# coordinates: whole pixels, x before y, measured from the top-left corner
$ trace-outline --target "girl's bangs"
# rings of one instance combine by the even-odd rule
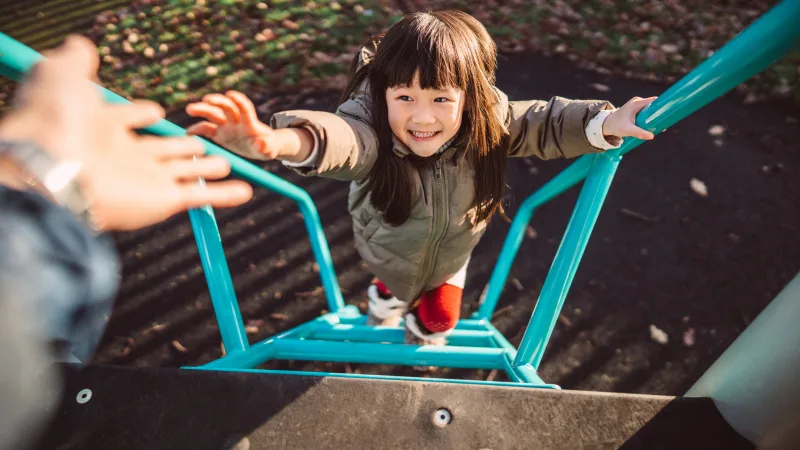
[[[444,37],[445,32],[441,27],[429,26],[422,30],[413,29],[402,39],[396,39],[388,43],[387,48],[381,49],[386,61],[381,71],[386,83],[386,87],[409,86],[413,84],[415,75],[419,74],[420,88],[425,89],[441,89],[452,87],[467,90],[467,79],[466,75],[468,64],[464,57],[463,52],[457,52],[453,41]]]

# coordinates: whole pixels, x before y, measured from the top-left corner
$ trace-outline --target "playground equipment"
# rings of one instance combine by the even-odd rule
[[[381,389],[385,380],[399,381],[401,387],[424,382],[415,378],[328,373],[298,373],[252,369],[268,360],[278,359],[496,369],[504,370],[513,382],[505,383],[465,380],[425,379],[424,383],[436,382],[449,383],[450,392],[484,392],[503,397],[502,387],[559,389],[543,381],[537,373],[540,363],[621,157],[643,142],[631,137],[618,149],[599,154],[583,156],[527,199],[518,210],[492,275],[484,302],[472,317],[460,320],[446,347],[403,345],[403,328],[365,326],[365,318],[353,305],[345,306],[317,211],[307,192],[206,141],[206,151],[229,159],[233,174],[295,201],[302,213],[321,276],[330,312],[316,319],[250,346],[231,280],[214,214],[210,207],[193,210],[189,213],[227,356],[191,370],[216,371],[214,376],[192,372],[179,376],[203,384],[225,376],[265,388],[264,379],[280,383],[316,383],[320,379],[351,379],[329,382],[346,390],[358,383],[358,389]],[[637,125],[658,134],[771,64],[800,42],[800,0],[784,0],[663,94],[637,116]],[[519,349],[514,348],[490,322],[526,227],[535,209],[580,182],[585,181]],[[758,393],[779,403],[781,414],[800,410],[800,393],[796,387],[787,392],[785,386],[800,375],[800,359],[795,346],[779,349],[794,352],[795,358],[779,368],[773,358],[763,367],[750,367],[747,378],[732,376],[744,368],[742,352],[752,352],[755,346],[787,340],[774,338],[780,331],[800,339],[798,330],[781,321],[781,314],[769,314],[756,320],[740,339],[720,361],[689,394],[725,398],[734,393],[746,391],[755,377],[763,378],[767,372],[785,375],[768,377],[784,385],[759,383]],[[752,421],[753,414],[766,412],[772,406],[749,399],[744,405],[727,404],[719,409],[736,429],[757,444],[766,442],[774,448],[800,440],[800,428],[797,417],[777,428],[769,421]],[[19,80],[41,57],[38,53],[0,33],[0,74]],[[680,399],[682,423],[671,431],[687,430],[686,411],[693,411],[709,425],[716,411],[704,411],[689,399]],[[144,131],[165,136],[185,135],[184,129],[163,120]],[[632,422],[643,426],[671,401],[655,406]],[[775,300],[773,307],[778,309],[800,290],[796,281],[789,292]],[[433,422],[444,427],[450,423],[451,411],[435,411]],[[546,402],[551,394],[574,400],[568,393],[543,393],[539,391],[523,395]],[[564,428],[565,449],[593,442],[568,435]],[[106,100],[119,103],[128,101],[102,88]],[[104,373],[102,369],[91,369],[86,380]],[[632,397],[628,400],[639,407],[648,399]],[[707,427],[725,437],[725,427]],[[725,380],[724,387],[715,389],[713,380]],[[128,378],[129,372],[112,372],[115,377]],[[595,399],[606,408],[614,409],[614,404]],[[725,448],[738,448],[734,438]],[[503,416],[495,406],[483,406]],[[280,397],[281,393],[271,387],[270,394]],[[600,440],[602,426],[595,427]]]

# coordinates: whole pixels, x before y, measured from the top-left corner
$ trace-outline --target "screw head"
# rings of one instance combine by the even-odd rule
[[[77,403],[82,404],[84,404],[90,401],[92,397],[92,391],[89,389],[83,389],[77,394],[76,399]]]
[[[450,424],[452,420],[452,414],[448,409],[444,408],[439,408],[441,409],[436,410],[433,416],[433,420],[434,424],[440,427],[444,427]]]

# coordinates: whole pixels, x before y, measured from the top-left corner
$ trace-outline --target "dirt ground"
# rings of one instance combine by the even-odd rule
[[[544,380],[571,389],[682,395],[800,269],[800,182],[800,111],[775,104],[743,105],[739,98],[725,98],[712,103],[623,159],[539,371]],[[171,367],[200,364],[220,356],[220,340],[188,218],[184,214],[157,227],[116,236],[125,269],[117,304],[95,362],[110,364]],[[304,228],[293,202],[260,190],[252,202],[234,210],[216,211],[243,315],[258,332],[249,335],[252,343],[318,316],[326,305]],[[578,70],[568,62],[529,54],[502,58],[497,84],[513,99],[546,98],[556,95],[573,98],[607,98],[619,106],[632,96],[659,95],[667,85],[602,76]],[[517,281],[506,286],[494,322],[515,345],[520,341],[579,191],[575,188],[537,211],[531,223],[537,235],[525,239],[511,274]],[[272,162],[265,167],[308,190],[319,210],[346,300],[363,308],[370,274],[363,268],[353,247],[349,216],[346,212],[347,184],[323,179],[302,179]],[[474,311],[509,226],[496,219],[473,255],[462,314]],[[510,215],[522,201],[569,163],[565,161],[513,160],[509,165]],[[415,375],[410,369],[402,367],[272,361],[263,367]],[[272,111],[291,108],[333,109],[337,93],[308,92],[279,99],[270,105]],[[440,369],[431,376],[504,380],[505,375],[484,371]],[[670,340],[664,346],[650,339],[650,324],[666,332]],[[709,196],[703,197],[689,189],[692,178],[705,182]],[[711,136],[708,129],[718,124],[726,129],[721,136]],[[694,329],[694,342],[683,337]],[[186,124],[186,118],[178,116],[173,120]]]

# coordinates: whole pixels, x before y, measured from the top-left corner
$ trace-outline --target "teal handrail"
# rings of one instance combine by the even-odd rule
[[[666,91],[654,102],[638,114],[636,122],[641,127],[658,134],[767,67],[800,43],[800,0],[784,0],[757,20],[703,63]],[[537,371],[593,228],[621,157],[645,141],[628,137],[621,147],[595,156],[572,216],[543,287],[514,362],[515,367],[532,366]],[[504,246],[497,265],[511,266],[505,259],[513,260],[519,245]],[[514,219],[527,224],[532,212],[530,208]],[[490,280],[490,288],[506,276],[495,271]],[[511,227],[519,234],[506,239],[518,242],[524,226]],[[490,318],[492,311],[488,309],[479,312],[479,318]],[[486,298],[490,306],[496,305],[498,298]],[[499,296],[501,288],[494,288],[491,294]]]

